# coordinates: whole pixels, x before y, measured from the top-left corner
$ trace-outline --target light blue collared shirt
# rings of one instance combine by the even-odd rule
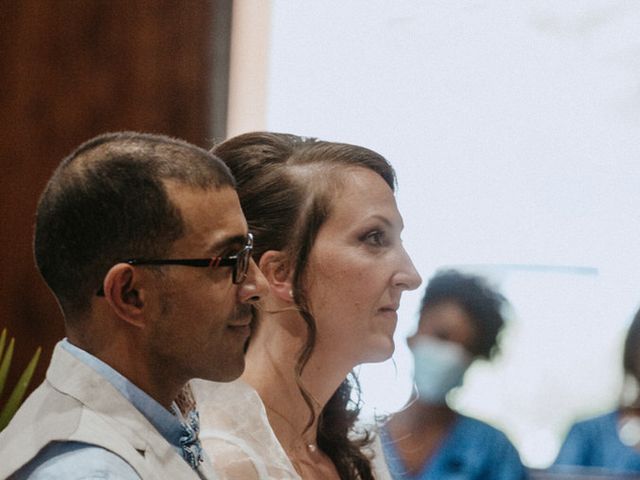
[[[132,467],[116,454],[97,446],[76,442],[56,442],[49,445],[12,477],[16,479],[47,480],[63,479],[80,480],[139,480],[140,478]],[[93,369],[113,385],[135,408],[141,412],[158,431],[176,450],[182,457],[180,438],[184,433],[181,414],[176,405],[172,405],[173,414],[118,372],[102,361],[71,343],[65,337],[60,346],[80,361]]]

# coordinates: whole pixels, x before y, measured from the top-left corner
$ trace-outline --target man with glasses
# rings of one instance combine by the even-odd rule
[[[161,136],[126,132],[99,136],[82,145],[58,166],[42,195],[37,208],[34,247],[37,266],[63,311],[67,336],[55,348],[45,381],[26,401],[0,437],[0,478],[65,478],[170,479],[217,478],[199,446],[197,415],[184,387],[192,377],[224,382],[236,379],[244,370],[244,350],[248,339],[253,306],[266,291],[267,283],[250,256],[253,246],[228,167],[210,153],[182,141]]]

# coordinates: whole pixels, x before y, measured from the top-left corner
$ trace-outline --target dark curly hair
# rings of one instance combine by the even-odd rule
[[[324,141],[287,134],[263,132],[255,132],[234,137],[214,147],[212,151],[228,165],[236,179],[239,198],[249,226],[255,237],[254,257],[257,263],[266,250],[278,250],[286,253],[291,262],[293,274],[293,298],[307,328],[306,342],[299,354],[295,371],[299,389],[310,410],[309,429],[315,420],[312,400],[301,383],[300,376],[314,349],[316,336],[316,322],[306,296],[306,266],[318,232],[331,213],[333,194],[340,187],[347,168],[366,168],[379,174],[391,189],[395,190],[395,173],[389,163],[377,153],[359,146]],[[317,436],[320,449],[332,460],[341,478],[348,480],[373,480],[370,460],[362,450],[371,440],[366,430],[355,436],[353,429],[360,410],[360,401],[352,401],[352,389],[360,389],[355,376],[352,372],[341,384],[319,415]]]
[[[466,274],[451,269],[437,272],[430,280],[425,290],[420,309],[421,315],[429,308],[442,303],[449,302],[458,305],[467,313],[476,334],[472,354],[479,357],[490,358],[497,352],[497,338],[505,322],[503,310],[506,303],[505,297],[490,286],[485,278],[479,276]]]
[[[638,310],[635,315],[630,325],[625,338],[623,354],[623,366],[625,373],[632,375],[635,379],[640,379],[640,327],[640,310]]]

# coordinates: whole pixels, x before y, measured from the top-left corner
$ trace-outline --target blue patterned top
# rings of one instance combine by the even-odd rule
[[[554,465],[573,465],[591,467],[599,467],[611,471],[628,473],[633,472],[640,472],[640,452],[622,442],[618,435],[617,426],[619,418],[618,410],[609,413],[576,423],[571,428],[561,448]]]
[[[527,478],[526,470],[520,460],[518,452],[502,432],[481,421],[457,414],[456,421],[436,452],[426,462],[416,475],[410,475],[399,454],[387,429],[381,429],[382,440],[386,459],[394,480],[518,480]]]

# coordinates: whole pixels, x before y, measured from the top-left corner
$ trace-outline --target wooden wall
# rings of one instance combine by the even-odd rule
[[[213,133],[223,137],[224,126],[210,124],[213,118],[223,118],[225,105],[213,106],[213,77],[224,79],[228,65],[213,60],[228,50],[229,1],[185,0],[180,1],[104,0],[0,0],[0,163],[0,329],[5,325],[16,339],[16,352],[9,387],[36,347],[42,345],[44,350],[34,385],[42,380],[53,346],[64,334],[61,316],[52,296],[38,275],[33,263],[31,246],[33,217],[38,197],[52,171],[61,159],[83,141],[105,131],[128,130],[148,131],[180,137],[204,147],[210,147]],[[225,98],[226,92],[218,91],[224,84],[216,92],[216,98]]]

